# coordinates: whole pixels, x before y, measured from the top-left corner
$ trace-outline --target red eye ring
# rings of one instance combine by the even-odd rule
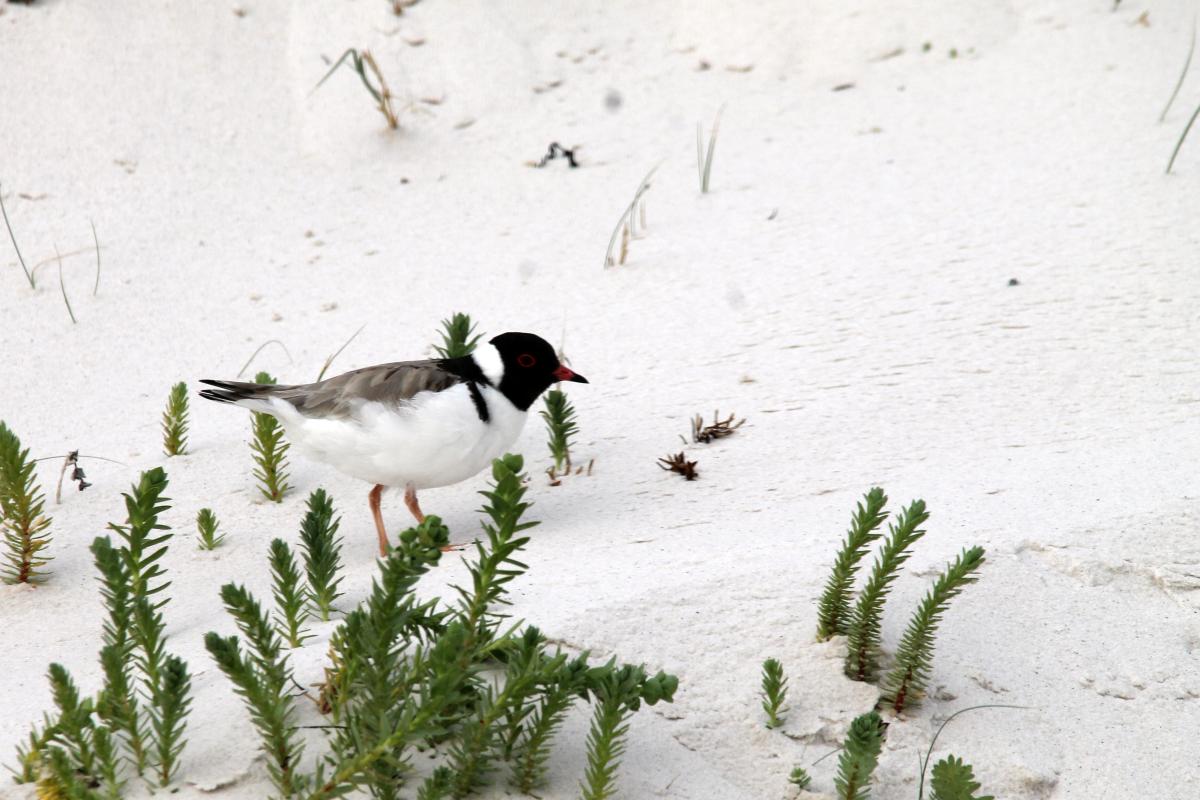
[[[533,367],[536,363],[535,357],[529,354],[520,354],[516,360],[518,365],[524,368],[528,368]]]

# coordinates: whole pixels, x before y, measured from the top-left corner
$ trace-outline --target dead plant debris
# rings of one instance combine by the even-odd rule
[[[688,481],[696,480],[698,474],[696,469],[697,465],[697,461],[688,461],[682,451],[677,454],[668,456],[664,458],[660,458],[657,462],[662,469],[680,474]]]
[[[728,418],[723,420],[719,418],[719,411],[714,411],[713,423],[705,425],[702,415],[698,414],[692,419],[692,442],[697,443],[707,443],[733,435],[745,422],[745,418],[735,421],[735,414],[730,414]]]
[[[529,162],[532,167],[543,168],[552,160],[559,158],[565,158],[569,168],[577,168],[579,165],[575,158],[575,152],[578,148],[569,149],[564,147],[557,142],[552,142],[548,147],[547,153],[538,162]]]

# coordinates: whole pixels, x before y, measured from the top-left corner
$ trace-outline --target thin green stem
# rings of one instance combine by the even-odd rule
[[[16,240],[3,201],[2,184],[0,184],[0,213],[3,217],[12,243],[18,257],[19,262],[30,285],[31,289],[36,289],[36,285],[33,277],[26,265]]]

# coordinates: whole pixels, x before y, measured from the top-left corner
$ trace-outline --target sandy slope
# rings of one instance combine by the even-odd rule
[[[815,599],[856,497],[877,482],[899,503],[924,496],[935,514],[884,623],[889,646],[939,566],[968,543],[989,548],[984,577],[947,616],[935,665],[936,696],[891,730],[878,798],[913,797],[915,755],[944,716],[972,703],[1021,703],[1034,711],[980,711],[955,721],[938,745],[972,760],[986,789],[1001,798],[1183,797],[1200,777],[1197,737],[1200,559],[1195,492],[1200,141],[1164,179],[1164,161],[1200,91],[1195,75],[1165,125],[1154,124],[1187,48],[1188,3],[1029,2],[671,3],[422,3],[398,19],[376,0],[311,4],[44,3],[0,8],[0,174],[10,214],[29,262],[89,245],[91,217],[104,244],[104,280],[93,298],[90,255],[68,256],[63,272],[80,324],[68,322],[51,264],[31,292],[6,241],[0,248],[0,414],[40,456],[77,448],[128,464],[87,463],[94,487],[55,506],[54,579],[41,589],[1,588],[0,761],[49,703],[44,666],[60,660],[93,690],[100,613],[87,544],[121,513],[119,493],[159,457],[157,419],[172,381],[232,375],[262,340],[281,339],[255,362],[286,380],[312,379],[326,355],[366,322],[339,368],[422,354],[445,313],[469,309],[488,330],[532,329],[558,340],[593,384],[573,391],[595,475],[552,488],[535,478],[537,529],[515,611],[567,643],[677,672],[678,702],[635,719],[621,781],[625,798],[783,798],[791,764],[812,762],[871,701],[870,690],[841,680],[828,648],[811,645]],[[360,486],[309,463],[294,464],[295,492],[280,506],[258,503],[248,475],[247,420],[236,411],[195,403],[191,455],[166,462],[172,481],[170,646],[193,665],[197,701],[179,796],[260,797],[268,790],[251,733],[232,691],[201,649],[202,632],[229,629],[215,587],[234,578],[265,594],[267,540],[295,534],[306,492],[326,485],[344,513],[351,598],[370,586],[374,539]],[[403,132],[388,134],[349,72],[308,96],[325,65],[348,46],[370,46],[405,104]],[[678,440],[689,414],[719,406],[750,418],[737,438],[692,450],[703,477],[690,485],[653,466]],[[647,203],[650,228],[621,269],[600,269],[610,229],[644,173],[662,162]],[[769,654],[783,659],[794,684],[787,734],[763,731],[755,697],[758,665]],[[547,797],[572,797],[584,758],[581,717],[561,740]],[[479,479],[425,499],[463,537],[474,531]],[[710,195],[697,192],[692,139],[725,106]],[[231,536],[213,555],[194,550],[191,519],[210,504]],[[580,147],[585,169],[528,169],[552,139]],[[540,427],[531,423],[520,445],[536,464],[544,460]],[[296,658],[306,680],[320,675],[320,641]],[[464,574],[449,564],[429,584],[431,594]],[[832,758],[813,769],[819,788],[831,789]],[[30,796],[6,782],[0,796]]]

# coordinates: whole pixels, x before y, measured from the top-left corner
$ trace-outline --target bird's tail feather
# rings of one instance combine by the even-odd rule
[[[276,385],[268,385],[246,382],[203,379],[199,382],[215,388],[200,390],[199,395],[203,398],[217,402],[237,405],[259,411],[272,411],[270,399],[280,387]]]

